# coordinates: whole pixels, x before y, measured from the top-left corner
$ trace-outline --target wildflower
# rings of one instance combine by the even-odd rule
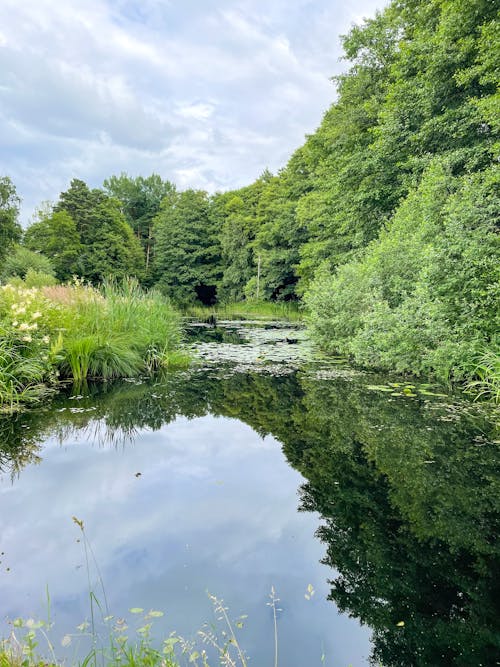
[[[32,319],[37,319],[43,315],[38,311],[36,311],[36,312],[32,314]]]
[[[22,322],[19,326],[20,331],[25,331],[30,329],[30,325],[28,323],[24,322]]]
[[[26,342],[31,342],[32,340],[32,336],[28,334],[22,337],[22,340]]]
[[[32,324],[28,327],[30,330],[35,329],[35,331],[38,327],[37,323],[36,322]]]
[[[12,322],[12,326],[15,327],[19,326],[18,325],[18,324],[17,320],[16,320]]]
[[[48,344],[50,340],[49,336],[48,335],[44,335],[42,339],[43,343]]]

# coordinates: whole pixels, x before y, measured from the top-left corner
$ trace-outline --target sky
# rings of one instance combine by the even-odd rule
[[[211,192],[230,189],[252,183],[267,167],[275,173],[319,124],[325,111],[335,99],[335,88],[330,78],[348,68],[342,57],[340,36],[384,5],[384,0],[134,0],[0,0],[0,176],[9,175],[23,201],[20,220],[26,225],[35,207],[45,200],[55,201],[75,176],[98,188],[106,177],[124,172],[134,176],[158,173],[181,188],[201,188]]]

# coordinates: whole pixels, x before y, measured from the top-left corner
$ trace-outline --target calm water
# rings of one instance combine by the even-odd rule
[[[230,325],[216,332],[198,330],[201,367],[169,374],[150,382],[125,382],[61,397],[49,407],[0,422],[0,609],[5,635],[8,621],[18,617],[46,618],[48,589],[56,644],[89,616],[89,586],[81,534],[71,517],[82,519],[99,571],[91,555],[91,586],[102,605],[133,624],[132,606],[165,611],[155,624],[155,635],[174,630],[189,637],[214,616],[207,591],[224,599],[232,618],[248,615],[238,635],[254,666],[273,665],[273,619],[268,596],[273,585],[279,598],[278,627],[281,667],[368,665],[370,657],[387,666],[498,665],[498,521],[498,435],[489,416],[463,399],[447,397],[428,385],[407,386],[314,359],[300,332],[240,325]],[[73,638],[71,646],[56,652],[70,657],[89,648]]]

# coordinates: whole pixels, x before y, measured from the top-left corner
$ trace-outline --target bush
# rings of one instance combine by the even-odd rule
[[[165,299],[156,293],[146,293],[133,281],[125,281],[121,284],[109,283],[99,290],[78,282],[68,286],[54,285],[28,288],[25,282],[0,287],[0,330],[2,341],[0,365],[0,404],[14,406],[28,401],[22,399],[23,392],[36,387],[38,392],[56,384],[59,375],[80,382],[88,378],[107,379],[132,376],[153,371],[161,366],[186,365],[186,355],[180,352],[182,340],[180,318]]]
[[[319,272],[306,297],[312,334],[325,350],[349,355],[360,364],[404,373],[423,374],[433,373],[441,379],[464,379],[473,375],[478,348],[497,349],[500,326],[500,237],[497,230],[500,223],[497,191],[500,184],[500,173],[497,165],[473,176],[455,177],[445,163],[437,160],[427,170],[420,185],[403,201],[385,230],[366,249],[360,259],[341,266],[334,276],[325,270]]]
[[[50,259],[38,252],[34,252],[20,245],[15,245],[10,253],[6,258],[4,262],[4,267],[2,273],[2,279],[5,281],[12,277],[19,277],[24,279],[29,271],[51,276],[55,276],[54,268]]]

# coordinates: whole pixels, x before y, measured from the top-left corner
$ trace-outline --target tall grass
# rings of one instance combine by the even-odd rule
[[[189,363],[187,354],[182,351],[182,330],[180,317],[160,293],[143,291],[134,280],[126,280],[121,283],[109,282],[96,289],[78,282],[64,286],[27,287],[19,284],[3,286],[0,290],[0,408],[13,409],[43,396],[48,388],[62,379],[81,382],[88,378],[104,380],[150,373],[159,368]]]
[[[500,404],[500,354],[494,350],[489,349],[483,351],[479,356],[476,364],[472,372],[472,379],[466,383],[466,391],[475,395],[477,399],[484,398]]]

